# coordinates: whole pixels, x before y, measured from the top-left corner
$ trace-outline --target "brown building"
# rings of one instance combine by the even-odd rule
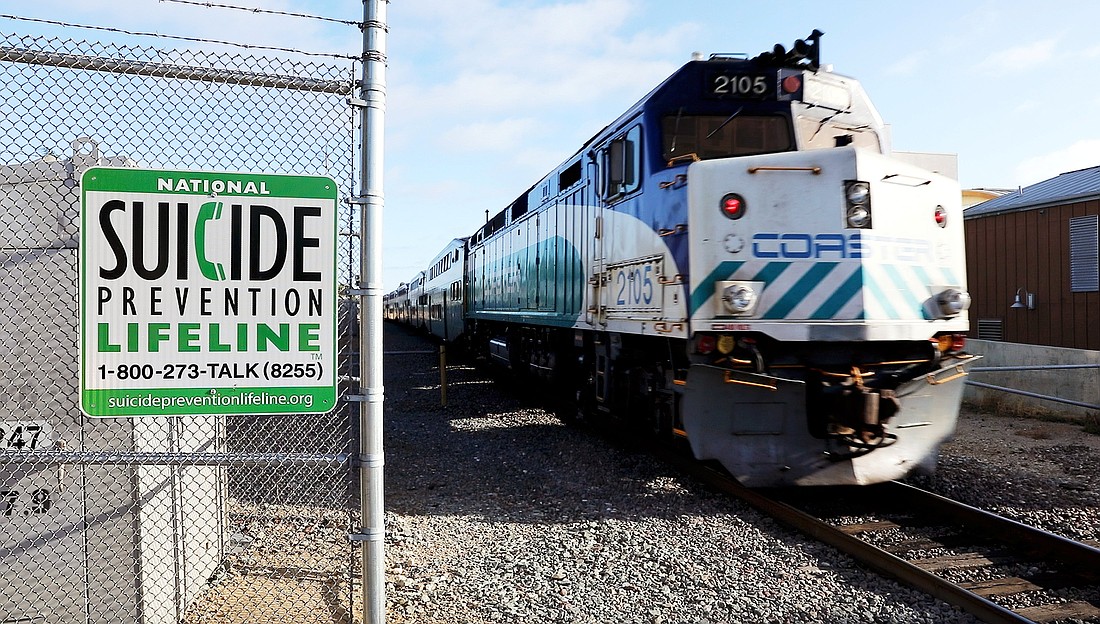
[[[976,205],[964,211],[969,290],[973,300],[970,312],[972,338],[1078,349],[1100,350],[1100,264],[1098,260],[1098,213],[1100,209],[1100,166],[1066,173]]]

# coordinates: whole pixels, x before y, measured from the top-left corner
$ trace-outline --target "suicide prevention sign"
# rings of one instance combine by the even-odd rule
[[[80,265],[81,330],[80,335],[81,409],[90,416],[103,417],[204,414],[324,413],[334,408],[336,397],[336,287],[335,254],[337,185],[329,177],[103,168],[87,169],[82,178]]]

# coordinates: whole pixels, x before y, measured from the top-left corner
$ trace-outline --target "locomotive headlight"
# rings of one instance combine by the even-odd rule
[[[936,301],[941,313],[945,316],[954,316],[969,308],[971,303],[971,299],[968,293],[955,288],[947,288],[939,293],[936,297]]]
[[[866,208],[862,206],[856,206],[848,209],[847,216],[847,221],[848,227],[855,228],[866,228],[870,222],[870,211]]]
[[[763,286],[761,282],[720,281],[716,285],[717,293],[722,302],[726,314],[739,315],[750,315],[755,312],[759,299],[759,293]]]
[[[870,193],[869,186],[866,182],[854,181],[856,182],[849,182],[846,191],[846,195],[849,205],[863,205],[868,203]]]
[[[845,186],[846,212],[846,221],[847,227],[864,229],[870,227],[871,223],[870,185],[866,182],[860,181],[846,181]]]
[[[755,305],[756,299],[756,293],[750,288],[742,286],[733,286],[727,288],[723,295],[723,300],[730,311],[737,313],[743,313],[750,309]]]

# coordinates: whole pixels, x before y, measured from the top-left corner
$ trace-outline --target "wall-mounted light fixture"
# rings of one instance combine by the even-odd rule
[[[1022,287],[1017,289],[1014,303],[1009,307],[1014,308],[1025,308],[1031,310],[1036,309],[1036,305],[1035,294],[1027,291]]]

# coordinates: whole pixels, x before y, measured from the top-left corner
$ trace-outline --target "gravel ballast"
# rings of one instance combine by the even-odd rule
[[[535,405],[524,403],[523,390],[497,387],[485,372],[464,366],[449,366],[448,407],[440,407],[437,355],[403,353],[434,348],[420,337],[389,326],[386,389],[388,614],[394,622],[830,622],[975,622],[970,614],[869,571],[831,548],[790,531],[745,504],[714,493],[642,452],[635,452],[584,429],[567,426]],[[940,475],[923,483],[955,497],[964,492],[996,500],[1001,487],[989,487],[1005,474],[1003,465],[970,455],[977,451],[1000,457],[988,444],[966,446],[965,437],[979,433],[986,416],[961,431],[946,453]],[[1069,494],[1087,523],[1098,518],[1095,482],[1084,481],[1086,491],[1057,485],[1072,477],[1047,474],[1030,482],[1049,499]],[[1015,441],[1002,431],[988,437],[1004,446]],[[1053,517],[1068,514],[1066,507],[1044,503]],[[1001,449],[1018,470],[1027,471],[1013,452]],[[1069,530],[1078,520],[1062,523]],[[1035,515],[1032,506],[1020,513]]]
[[[1085,433],[1081,424],[1043,421],[1031,418],[1004,416],[963,409],[955,438],[942,449],[936,474],[930,477],[916,477],[909,479],[914,485],[1075,540],[1100,541],[1100,435]]]
[[[453,360],[448,367],[448,407],[441,406],[437,345],[397,325],[385,325],[386,622],[456,624],[485,622],[668,623],[972,623],[975,617],[869,570],[828,546],[791,531],[742,502],[711,491],[648,455],[581,427],[567,426],[526,397],[534,393],[492,378],[490,373]],[[1080,425],[963,411],[956,438],[944,447],[936,476],[910,479],[916,485],[1075,539],[1100,540],[1100,436],[1084,433]],[[354,511],[232,501],[230,509],[232,547],[225,573],[188,612],[191,624],[286,621],[348,624],[361,621],[359,588],[347,586],[347,566],[355,560],[340,526]],[[272,604],[276,596],[285,596],[286,605]]]

